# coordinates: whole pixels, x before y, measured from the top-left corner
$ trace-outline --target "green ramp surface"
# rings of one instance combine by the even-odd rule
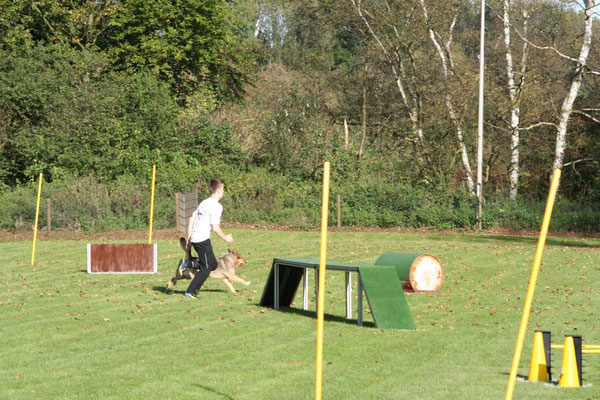
[[[377,327],[383,329],[392,329],[417,330],[409,308],[402,286],[401,282],[398,277],[395,267],[391,266],[359,265],[360,276],[373,318]]]

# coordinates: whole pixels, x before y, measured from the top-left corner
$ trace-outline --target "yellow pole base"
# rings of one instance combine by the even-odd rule
[[[547,363],[546,359],[542,332],[534,332],[534,341],[532,353],[528,378],[529,381],[548,381],[549,379],[547,371]]]
[[[575,349],[573,337],[567,336],[565,338],[565,342],[561,368],[561,373],[559,381],[559,386],[564,387],[580,387],[580,382]]]

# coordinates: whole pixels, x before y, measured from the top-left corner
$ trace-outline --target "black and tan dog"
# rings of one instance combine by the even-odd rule
[[[241,283],[247,286],[251,283],[240,278],[234,273],[237,267],[243,266],[246,262],[235,248],[217,258],[218,265],[215,270],[210,272],[209,277],[223,280],[233,294],[237,293],[231,282],[232,281]],[[169,290],[176,285],[177,281],[181,279],[193,279],[195,275],[199,270],[189,267],[181,272],[179,267],[184,260],[188,260],[191,267],[196,264],[197,258],[191,256],[191,249],[186,247],[186,242],[185,238],[180,238],[180,243],[182,247],[186,252],[186,258],[179,261],[178,266],[175,272],[175,276],[168,282],[167,289]]]

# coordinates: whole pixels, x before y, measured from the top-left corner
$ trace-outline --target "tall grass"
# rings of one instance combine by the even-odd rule
[[[0,331],[2,358],[0,399],[120,399],[124,398],[281,399],[311,399],[314,394],[316,328],[315,311],[302,311],[300,292],[293,307],[276,311],[257,305],[274,257],[318,257],[319,235],[315,232],[281,232],[233,229],[237,248],[249,261],[238,273],[253,282],[250,287],[238,287],[240,296],[232,296],[222,282],[209,279],[195,302],[180,297],[188,282],[181,281],[173,294],[164,290],[181,254],[176,239],[159,241],[159,275],[87,275],[85,240],[39,241],[34,266],[29,265],[31,242],[0,242]],[[327,275],[323,397],[331,399],[498,399],[504,395],[536,243],[536,237],[330,232],[328,254],[331,260],[368,264],[387,251],[427,252],[440,258],[446,270],[441,293],[407,295],[418,331],[375,330],[367,311],[365,327],[345,318],[344,276],[333,271]],[[598,283],[600,279],[600,240],[550,237],[543,262],[518,375],[526,376],[534,329],[552,330],[555,342],[561,342],[564,334],[581,334],[585,343],[600,342]],[[600,392],[600,355],[585,355],[584,388],[566,389],[550,384],[516,381],[515,398],[543,399],[596,398]],[[561,353],[553,353],[555,378],[559,377]],[[215,240],[216,253],[226,250],[225,242]],[[315,307],[311,275],[311,310]]]

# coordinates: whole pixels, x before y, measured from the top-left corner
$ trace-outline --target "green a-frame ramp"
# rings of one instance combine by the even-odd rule
[[[326,266],[328,271],[335,271],[358,272],[360,283],[364,291],[376,327],[383,329],[415,330],[416,327],[405,296],[401,281],[399,277],[400,273],[394,265],[356,265],[331,261],[327,261]],[[290,307],[306,270],[310,269],[319,270],[319,260],[310,259],[276,258],[273,262],[272,267],[261,297],[260,305],[277,309],[281,306]],[[358,296],[362,296],[359,290]]]
[[[405,296],[401,281],[399,281],[395,266],[378,266],[364,265],[359,267],[360,278],[362,282],[367,300],[376,326],[383,329],[393,329],[416,330],[415,324]]]

